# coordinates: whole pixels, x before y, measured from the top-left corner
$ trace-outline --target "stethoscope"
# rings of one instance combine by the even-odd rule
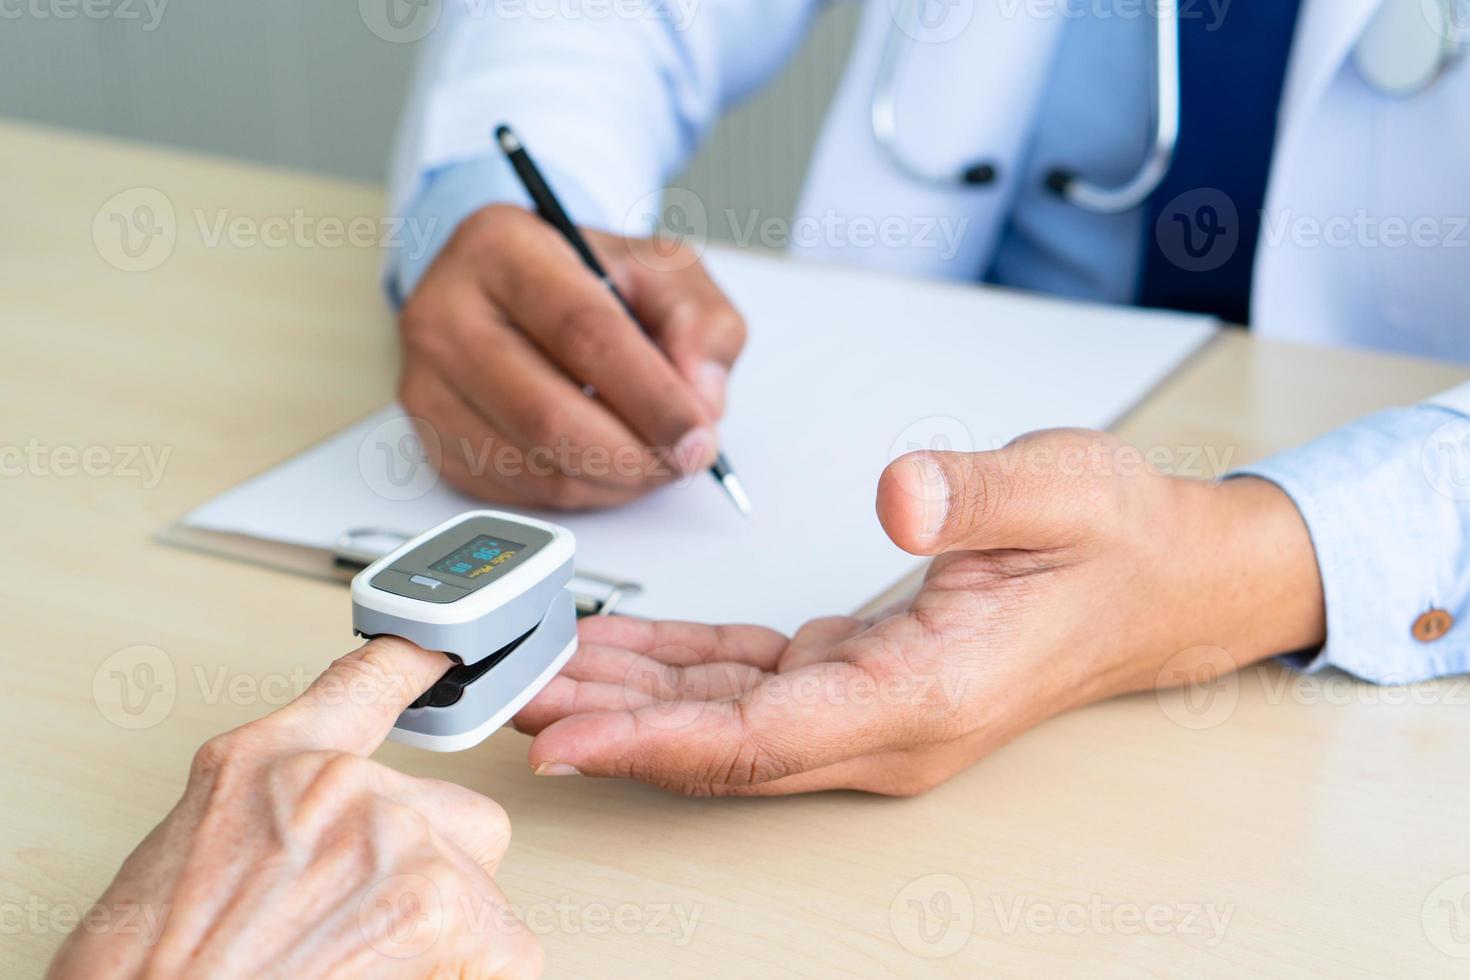
[[[1388,96],[1411,97],[1428,89],[1459,58],[1457,0],[1384,0],[1354,51],[1354,61],[1361,75],[1374,88]],[[1047,173],[1045,186],[1075,206],[1099,214],[1123,213],[1141,205],[1163,182],[1173,163],[1179,139],[1181,98],[1178,6],[1170,0],[1158,0],[1156,6],[1154,75],[1151,102],[1155,127],[1147,154],[1134,176],[1116,187],[1103,187],[1061,167]],[[900,16],[910,18],[907,24],[895,17],[880,56],[870,114],[872,135],[891,163],[913,180],[946,188],[986,186],[999,178],[999,166],[991,161],[979,160],[955,170],[929,168],[906,152],[898,132],[895,104],[898,79],[910,36],[917,30],[920,5],[928,0],[909,0]]]

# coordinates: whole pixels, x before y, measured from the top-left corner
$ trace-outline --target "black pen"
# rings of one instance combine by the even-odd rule
[[[515,133],[507,125],[500,125],[495,131],[496,141],[530,196],[539,215],[556,229],[574,249],[587,267],[609,291],[635,323],[639,322],[632,309],[618,290],[585,240],[569,217]],[[737,508],[748,516],[752,511],[751,501],[722,451],[710,468],[710,472],[723,487]]]

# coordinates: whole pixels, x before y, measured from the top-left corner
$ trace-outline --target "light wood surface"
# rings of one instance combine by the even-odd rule
[[[467,753],[442,757],[389,745],[378,758],[408,772],[450,778],[495,797],[510,812],[517,834],[499,880],[541,935],[552,976],[832,976],[1445,975],[1470,964],[1447,956],[1440,900],[1459,901],[1470,875],[1470,691],[1445,681],[1404,700],[1365,686],[1304,684],[1272,666],[1249,672],[1220,692],[1234,707],[1200,729],[1177,701],[1140,695],[1092,707],[1047,724],[930,794],[906,801],[840,794],[760,801],[686,800],[627,783],[532,777],[521,737],[508,732]],[[67,915],[98,895],[123,857],[176,800],[194,748],[208,736],[256,717],[352,644],[343,588],[155,545],[150,535],[187,509],[381,405],[392,393],[397,358],[393,327],[375,288],[379,254],[368,247],[208,245],[197,224],[226,217],[376,217],[379,189],[5,124],[0,127],[0,168],[10,192],[0,251],[0,446],[94,450],[91,474],[67,475],[66,453],[0,479],[3,513],[0,813],[0,975],[37,976],[63,935]],[[1374,408],[1416,399],[1464,379],[1464,369],[1370,355],[1281,347],[1231,333],[1214,344],[1119,427],[1141,446],[1208,447],[1237,463],[1292,444]],[[120,272],[93,221],[109,197],[139,186],[161,190],[176,213],[174,252],[152,271]],[[172,707],[148,727],[129,728],[109,690],[108,658],[139,644],[158,648],[171,671]],[[168,454],[161,481],[129,475],[128,447]],[[1449,951],[1470,954],[1470,927]],[[687,942],[673,923],[695,921]]]

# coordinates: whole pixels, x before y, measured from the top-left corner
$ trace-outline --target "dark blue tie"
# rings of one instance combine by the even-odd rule
[[[1180,140],[1172,170],[1146,206],[1145,250],[1138,296],[1139,305],[1211,314],[1231,322],[1248,323],[1253,266],[1285,77],[1301,0],[1235,0],[1217,20],[1208,4],[1181,4],[1180,29],[1182,108]]]

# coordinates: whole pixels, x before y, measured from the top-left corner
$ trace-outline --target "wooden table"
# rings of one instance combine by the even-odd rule
[[[442,757],[387,745],[379,758],[409,772],[452,779],[493,796],[509,810],[517,833],[500,881],[543,938],[551,976],[980,975],[1441,975],[1469,965],[1470,912],[1470,832],[1470,690],[1448,681],[1405,697],[1361,685],[1304,683],[1272,666],[1250,671],[1222,692],[1235,706],[1201,728],[1172,700],[1139,695],[1091,707],[1047,724],[925,797],[902,801],[839,793],[778,800],[688,800],[623,782],[533,778],[522,738],[505,734],[468,753]],[[0,791],[0,975],[38,975],[78,910],[99,894],[122,858],[178,797],[193,749],[208,736],[256,717],[350,646],[342,587],[162,547],[149,537],[178,514],[383,404],[397,373],[394,328],[376,289],[377,249],[333,243],[331,219],[377,221],[380,189],[18,126],[0,126],[0,164],[9,192],[0,257],[0,439],[5,520]],[[1119,428],[1142,446],[1209,447],[1237,463],[1295,443],[1366,411],[1419,398],[1464,379],[1465,369],[1374,355],[1284,347],[1230,334],[1211,346]],[[139,644],[158,648],[173,668],[172,706],[158,717],[127,715],[106,695],[110,657]],[[172,251],[124,253],[110,214],[157,202],[161,191],[178,227]],[[212,228],[296,216],[308,230],[254,246],[233,231],[211,245]]]

